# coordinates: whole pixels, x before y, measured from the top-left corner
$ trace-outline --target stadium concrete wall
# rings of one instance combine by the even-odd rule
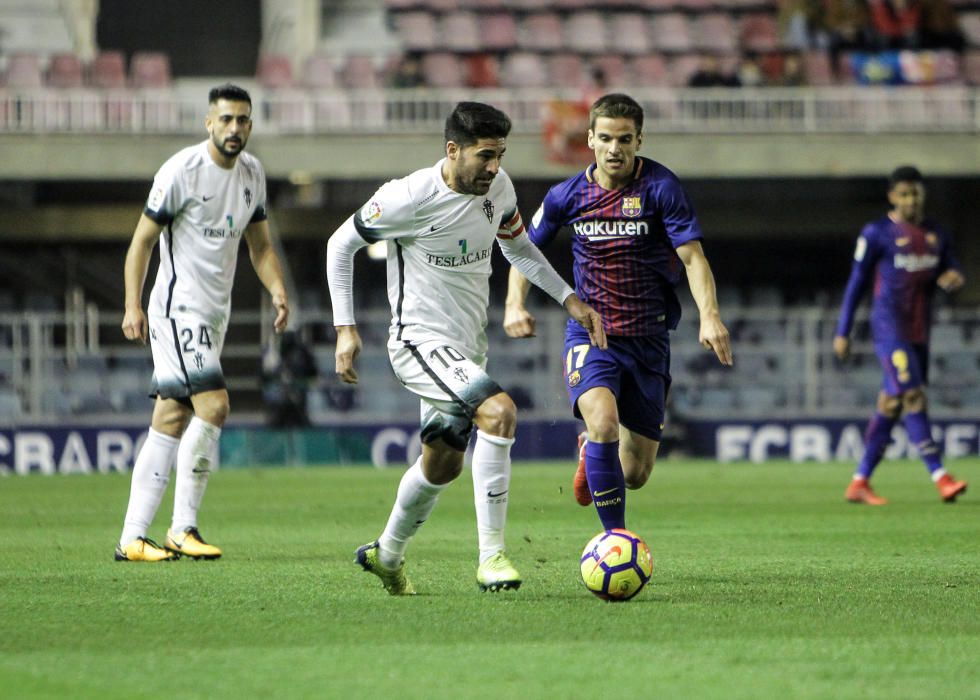
[[[417,424],[362,424],[329,426],[292,430],[275,430],[259,426],[227,426],[221,439],[221,463],[222,467],[372,464],[377,467],[403,467],[416,459],[421,449]],[[863,419],[820,420],[698,421],[685,424],[683,441],[669,436],[669,454],[682,454],[730,463],[764,461],[778,457],[796,462],[857,461],[863,449]],[[129,471],[147,433],[143,425],[105,428],[85,426],[33,426],[0,430],[0,475],[112,473]],[[545,422],[521,423],[513,452],[513,460],[575,460],[576,421]],[[948,458],[980,455],[980,420],[934,421],[934,436]],[[894,430],[887,457],[915,457],[915,450],[900,425]]]

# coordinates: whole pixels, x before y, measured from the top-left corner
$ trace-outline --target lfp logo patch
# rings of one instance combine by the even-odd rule
[[[380,218],[383,212],[381,205],[379,202],[373,200],[364,206],[361,212],[361,218],[364,223],[369,224],[374,222]]]
[[[637,196],[638,197],[624,197],[622,201],[622,212],[624,216],[634,218],[640,216],[642,212],[642,203],[641,198]]]

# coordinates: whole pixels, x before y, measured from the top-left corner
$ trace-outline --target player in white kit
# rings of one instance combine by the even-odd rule
[[[352,295],[354,253],[374,241],[386,241],[388,293],[392,314],[388,345],[390,361],[399,380],[421,399],[422,455],[403,476],[389,520],[378,540],[358,548],[356,562],[378,577],[391,595],[411,595],[416,591],[404,572],[404,555],[408,542],[431,512],[441,491],[459,475],[474,423],[477,428],[472,467],[479,545],[478,586],[483,590],[517,589],[522,578],[505,553],[504,535],[510,476],[510,452],[516,429],[516,404],[486,372],[486,326],[492,251],[495,240],[509,261],[534,283],[564,306],[568,313],[588,330],[593,343],[606,346],[600,316],[578,298],[526,236],[513,185],[500,166],[511,124],[507,115],[484,103],[461,102],[445,121],[445,158],[434,165],[383,185],[369,201],[334,232],[328,243],[327,268],[337,336],[336,371],[344,382],[357,383],[355,361],[362,345],[354,319]]]
[[[256,274],[271,295],[276,314],[275,331],[285,330],[289,311],[280,261],[271,243],[266,211],[266,183],[263,168],[256,158],[243,152],[252,128],[250,95],[241,88],[230,84],[211,89],[205,125],[210,138],[175,154],[157,172],[145,209],[137,225],[125,262],[125,315],[121,326],[127,339],[150,343],[154,364],[152,394],[156,396],[150,431],[134,465],[129,503],[115,559],[122,561],[164,561],[184,556],[216,560],[222,551],[205,541],[198,530],[197,515],[212,466],[216,464],[220,432],[229,412],[229,399],[220,362],[231,305],[231,293],[241,238],[245,239]],[[146,536],[165,491],[176,461],[174,516],[162,547]],[[159,240],[160,261],[146,314],[142,308],[142,293],[152,250]]]

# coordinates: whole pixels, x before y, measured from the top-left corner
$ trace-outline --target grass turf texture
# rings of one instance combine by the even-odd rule
[[[577,507],[569,490],[573,465],[516,465],[511,488],[509,551],[526,578],[520,591],[481,595],[477,588],[472,489],[467,471],[447,492],[409,550],[408,571],[420,593],[416,598],[390,598],[375,579],[352,564],[354,548],[376,537],[386,519],[401,471],[358,468],[227,470],[213,476],[202,518],[202,533],[226,551],[221,561],[136,564],[111,561],[130,485],[128,475],[7,478],[0,483],[0,695],[11,698],[272,698],[515,698],[694,697],[895,698],[980,697],[976,663],[980,652],[980,495],[969,493],[955,505],[944,505],[918,462],[886,462],[874,484],[892,503],[879,509],[846,504],[842,498],[852,465],[719,465],[707,462],[663,461],[644,490],[628,493],[628,525],[648,541],[656,561],[652,582],[629,604],[604,604],[583,589],[576,568],[582,547],[599,528],[593,509]],[[980,462],[971,459],[949,465],[959,477],[980,481]],[[168,493],[150,535],[162,542],[173,499]]]

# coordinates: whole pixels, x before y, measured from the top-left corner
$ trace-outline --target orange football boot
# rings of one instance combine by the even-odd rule
[[[851,481],[845,493],[845,499],[850,502],[876,506],[884,505],[888,503],[886,499],[875,494],[867,480],[858,478]]]
[[[950,503],[954,502],[959,495],[966,492],[968,484],[964,481],[957,481],[951,474],[945,474],[935,483],[943,500]]]
[[[589,506],[593,502],[587,479],[585,467],[585,447],[587,443],[587,434],[583,432],[578,435],[578,454],[579,456],[577,469],[573,479],[573,491],[576,501],[582,506]]]

